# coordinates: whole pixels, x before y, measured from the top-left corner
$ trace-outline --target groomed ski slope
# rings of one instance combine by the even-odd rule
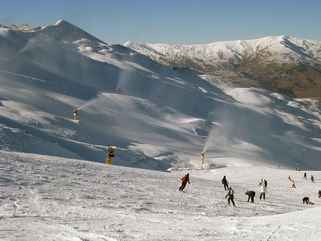
[[[321,188],[321,172],[307,172],[315,176],[316,183],[303,179],[303,172],[291,170],[262,167],[230,167],[208,170],[190,170],[191,184],[184,193],[177,191],[179,184],[178,178],[188,171],[174,171],[170,173],[105,165],[97,163],[54,157],[0,151],[0,240],[6,241],[35,240],[43,241],[52,240],[62,241],[167,240],[261,240],[265,241],[294,240],[319,241],[321,236],[321,199],[317,199],[317,190]],[[256,200],[255,204],[247,203],[244,193],[247,189],[258,191],[258,180],[265,177],[268,181],[267,201]],[[227,175],[235,191],[237,208],[228,207],[224,198],[225,192],[220,182],[223,175]],[[307,195],[315,202],[315,206],[303,206],[302,197]],[[287,178],[290,174],[295,180],[298,188],[290,190]],[[12,216],[14,202],[17,206],[16,218]]]

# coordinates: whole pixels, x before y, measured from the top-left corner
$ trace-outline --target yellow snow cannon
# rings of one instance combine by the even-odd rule
[[[112,165],[112,161],[115,156],[115,154],[116,146],[108,146],[107,152],[106,164]]]

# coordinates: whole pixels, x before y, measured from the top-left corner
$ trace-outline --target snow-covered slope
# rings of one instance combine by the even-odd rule
[[[179,145],[184,141],[192,143],[193,132],[188,129],[193,123],[177,123],[176,119],[183,120],[191,118],[188,114],[205,115],[211,102],[210,98],[224,94],[193,74],[178,74],[166,67],[160,65],[141,55],[119,45],[109,45],[99,40],[66,21],[58,21],[56,24],[34,29],[22,30],[3,28],[0,41],[1,61],[0,65],[1,97],[2,148],[47,154],[53,154],[74,157],[80,157],[91,160],[104,161],[106,145],[111,144],[126,148],[118,151],[117,156],[123,164],[165,169],[170,166],[172,151],[165,148],[166,160],[162,161],[162,155],[157,150],[153,153],[158,159],[146,156],[136,145],[146,143],[153,146],[165,142],[174,149],[178,149],[176,140],[180,140]],[[79,126],[71,121],[72,109],[80,107],[81,121]],[[198,89],[199,86],[213,90],[211,94],[205,95]],[[154,149],[162,150],[161,146]]]
[[[303,62],[313,63],[321,61],[321,42],[310,40],[300,39],[295,37],[282,35],[249,40],[228,41],[222,42],[215,42],[207,44],[193,44],[189,45],[179,44],[163,44],[141,43],[136,43],[128,41],[124,45],[131,48],[156,60],[165,63],[179,63],[179,60],[191,61],[199,64],[212,65],[216,65],[224,63],[237,63],[241,59],[248,56],[260,55],[264,56],[266,61],[275,61],[281,63],[296,62],[294,63]]]
[[[303,173],[289,170],[254,167],[243,169],[241,173],[238,168],[223,168],[207,171],[191,171],[191,185],[187,186],[185,193],[178,191],[180,172],[168,173],[104,165],[90,162],[53,157],[0,151],[0,239],[4,241],[49,240],[69,241],[162,240],[240,240],[244,241],[263,240],[275,241],[284,240],[299,241],[303,240],[316,241],[320,240],[321,200],[316,197],[320,182],[320,172],[308,172],[316,177],[315,183],[303,179]],[[254,203],[248,203],[245,191],[250,190],[258,191],[258,181],[263,177],[268,180],[267,199],[260,201],[257,196]],[[237,207],[229,207],[225,198],[225,192],[220,180],[225,174],[235,190],[235,200]],[[297,189],[290,189],[287,178],[290,174],[296,181]],[[315,205],[302,205],[303,196],[309,196]]]
[[[112,144],[118,147],[114,164],[165,170],[171,167],[200,166],[200,151],[208,149],[209,165],[276,165],[307,168],[321,168],[320,157],[321,151],[320,132],[320,107],[310,108],[308,104],[267,91],[252,88],[223,90],[218,86],[212,85],[189,70],[177,71],[156,62],[124,46],[107,44],[64,20],[52,25],[36,28],[13,28],[2,26],[0,37],[0,147],[5,150],[52,155],[103,162],[106,154],[106,145]],[[72,110],[79,107],[81,116],[80,125],[71,121]],[[224,158],[216,161],[213,158]]]

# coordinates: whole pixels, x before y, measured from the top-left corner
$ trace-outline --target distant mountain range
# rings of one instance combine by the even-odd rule
[[[296,38],[296,37],[282,35],[249,40],[243,40],[186,45],[182,44],[158,44],[126,42],[124,45],[133,49],[161,63],[172,66],[175,68],[189,68],[216,78],[220,78],[229,83],[235,84],[239,86],[248,87],[252,86],[261,87],[298,97],[314,97],[319,98],[321,94],[321,42]]]

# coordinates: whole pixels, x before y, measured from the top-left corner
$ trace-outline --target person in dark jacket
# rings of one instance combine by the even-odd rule
[[[313,205],[315,204],[311,201],[310,201],[309,197],[305,197],[302,199],[303,203],[303,204],[312,205]]]
[[[248,197],[248,198],[247,202],[252,201],[250,202],[254,203],[255,191],[248,191],[245,193]]]
[[[260,197],[259,197],[261,201],[262,197],[264,201],[265,200],[267,187],[266,186],[265,184],[264,184],[260,186]]]
[[[180,188],[179,186],[179,191],[183,191],[187,184],[188,183],[190,184],[189,174],[188,172],[185,176],[181,177],[181,183],[182,181]]]
[[[264,187],[267,188],[268,183],[266,179],[264,179]]]
[[[232,203],[234,207],[236,206],[234,200],[234,189],[233,191],[232,187],[230,187],[228,188],[228,192],[225,197],[226,199],[227,197],[228,205],[232,205],[230,204]]]
[[[222,184],[224,185],[224,189],[227,190],[228,190],[228,186],[229,188],[228,183],[228,182],[226,178],[226,176],[224,176],[222,180]]]

